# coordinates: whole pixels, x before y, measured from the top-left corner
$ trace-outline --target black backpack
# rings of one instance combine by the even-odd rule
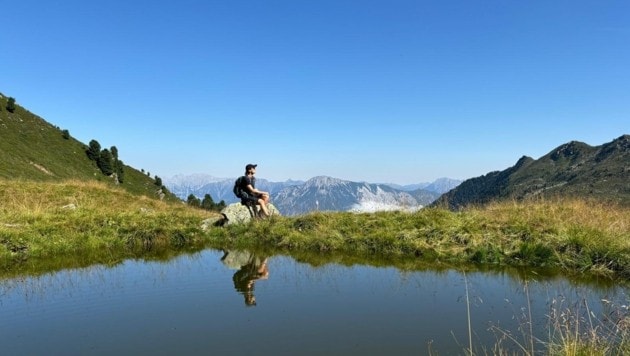
[[[241,188],[243,181],[245,177],[244,176],[240,176],[240,177],[236,179],[233,190],[233,192],[237,197],[242,199],[243,197],[243,191]]]

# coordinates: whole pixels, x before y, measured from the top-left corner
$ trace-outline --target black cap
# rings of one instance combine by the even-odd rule
[[[256,168],[257,166],[257,164],[247,164],[245,170],[248,171],[253,168]]]

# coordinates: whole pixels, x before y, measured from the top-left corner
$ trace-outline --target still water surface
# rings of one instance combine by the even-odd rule
[[[612,306],[627,305],[629,289],[618,286],[574,283],[562,278],[537,278],[535,273],[526,273],[529,282],[505,272],[402,271],[392,267],[374,267],[367,265],[345,266],[333,263],[316,267],[285,256],[265,256],[205,249],[198,253],[179,256],[166,262],[130,260],[114,267],[94,266],[87,268],[61,271],[36,277],[25,277],[0,280],[0,353],[4,355],[227,355],[387,355],[464,354],[469,341],[467,310],[469,305],[473,343],[476,353],[491,353],[501,332],[510,332],[517,341],[527,343],[528,320],[531,312],[532,331],[544,341],[548,341],[549,310],[571,307],[583,310],[586,306],[597,316]]]

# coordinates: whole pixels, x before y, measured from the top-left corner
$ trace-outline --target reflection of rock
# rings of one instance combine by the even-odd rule
[[[224,208],[221,212],[226,219],[223,223],[223,225],[238,224],[246,223],[250,222],[252,218],[250,212],[247,207],[239,202],[231,204]],[[280,215],[279,211],[271,204],[268,204],[267,206],[272,215]],[[258,205],[256,209],[259,209]]]
[[[243,266],[248,264],[252,258],[252,253],[248,251],[242,250],[230,250],[228,251],[224,251],[224,255],[221,259],[221,262],[229,268],[231,269],[238,270]]]

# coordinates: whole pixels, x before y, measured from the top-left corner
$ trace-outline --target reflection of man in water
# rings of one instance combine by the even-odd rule
[[[241,251],[226,251],[221,260],[228,266],[240,265],[240,269],[233,275],[233,280],[235,288],[239,293],[243,294],[245,303],[248,306],[256,306],[256,300],[254,294],[254,285],[256,280],[263,279],[267,279],[269,274],[266,257],[261,257],[252,253]]]

